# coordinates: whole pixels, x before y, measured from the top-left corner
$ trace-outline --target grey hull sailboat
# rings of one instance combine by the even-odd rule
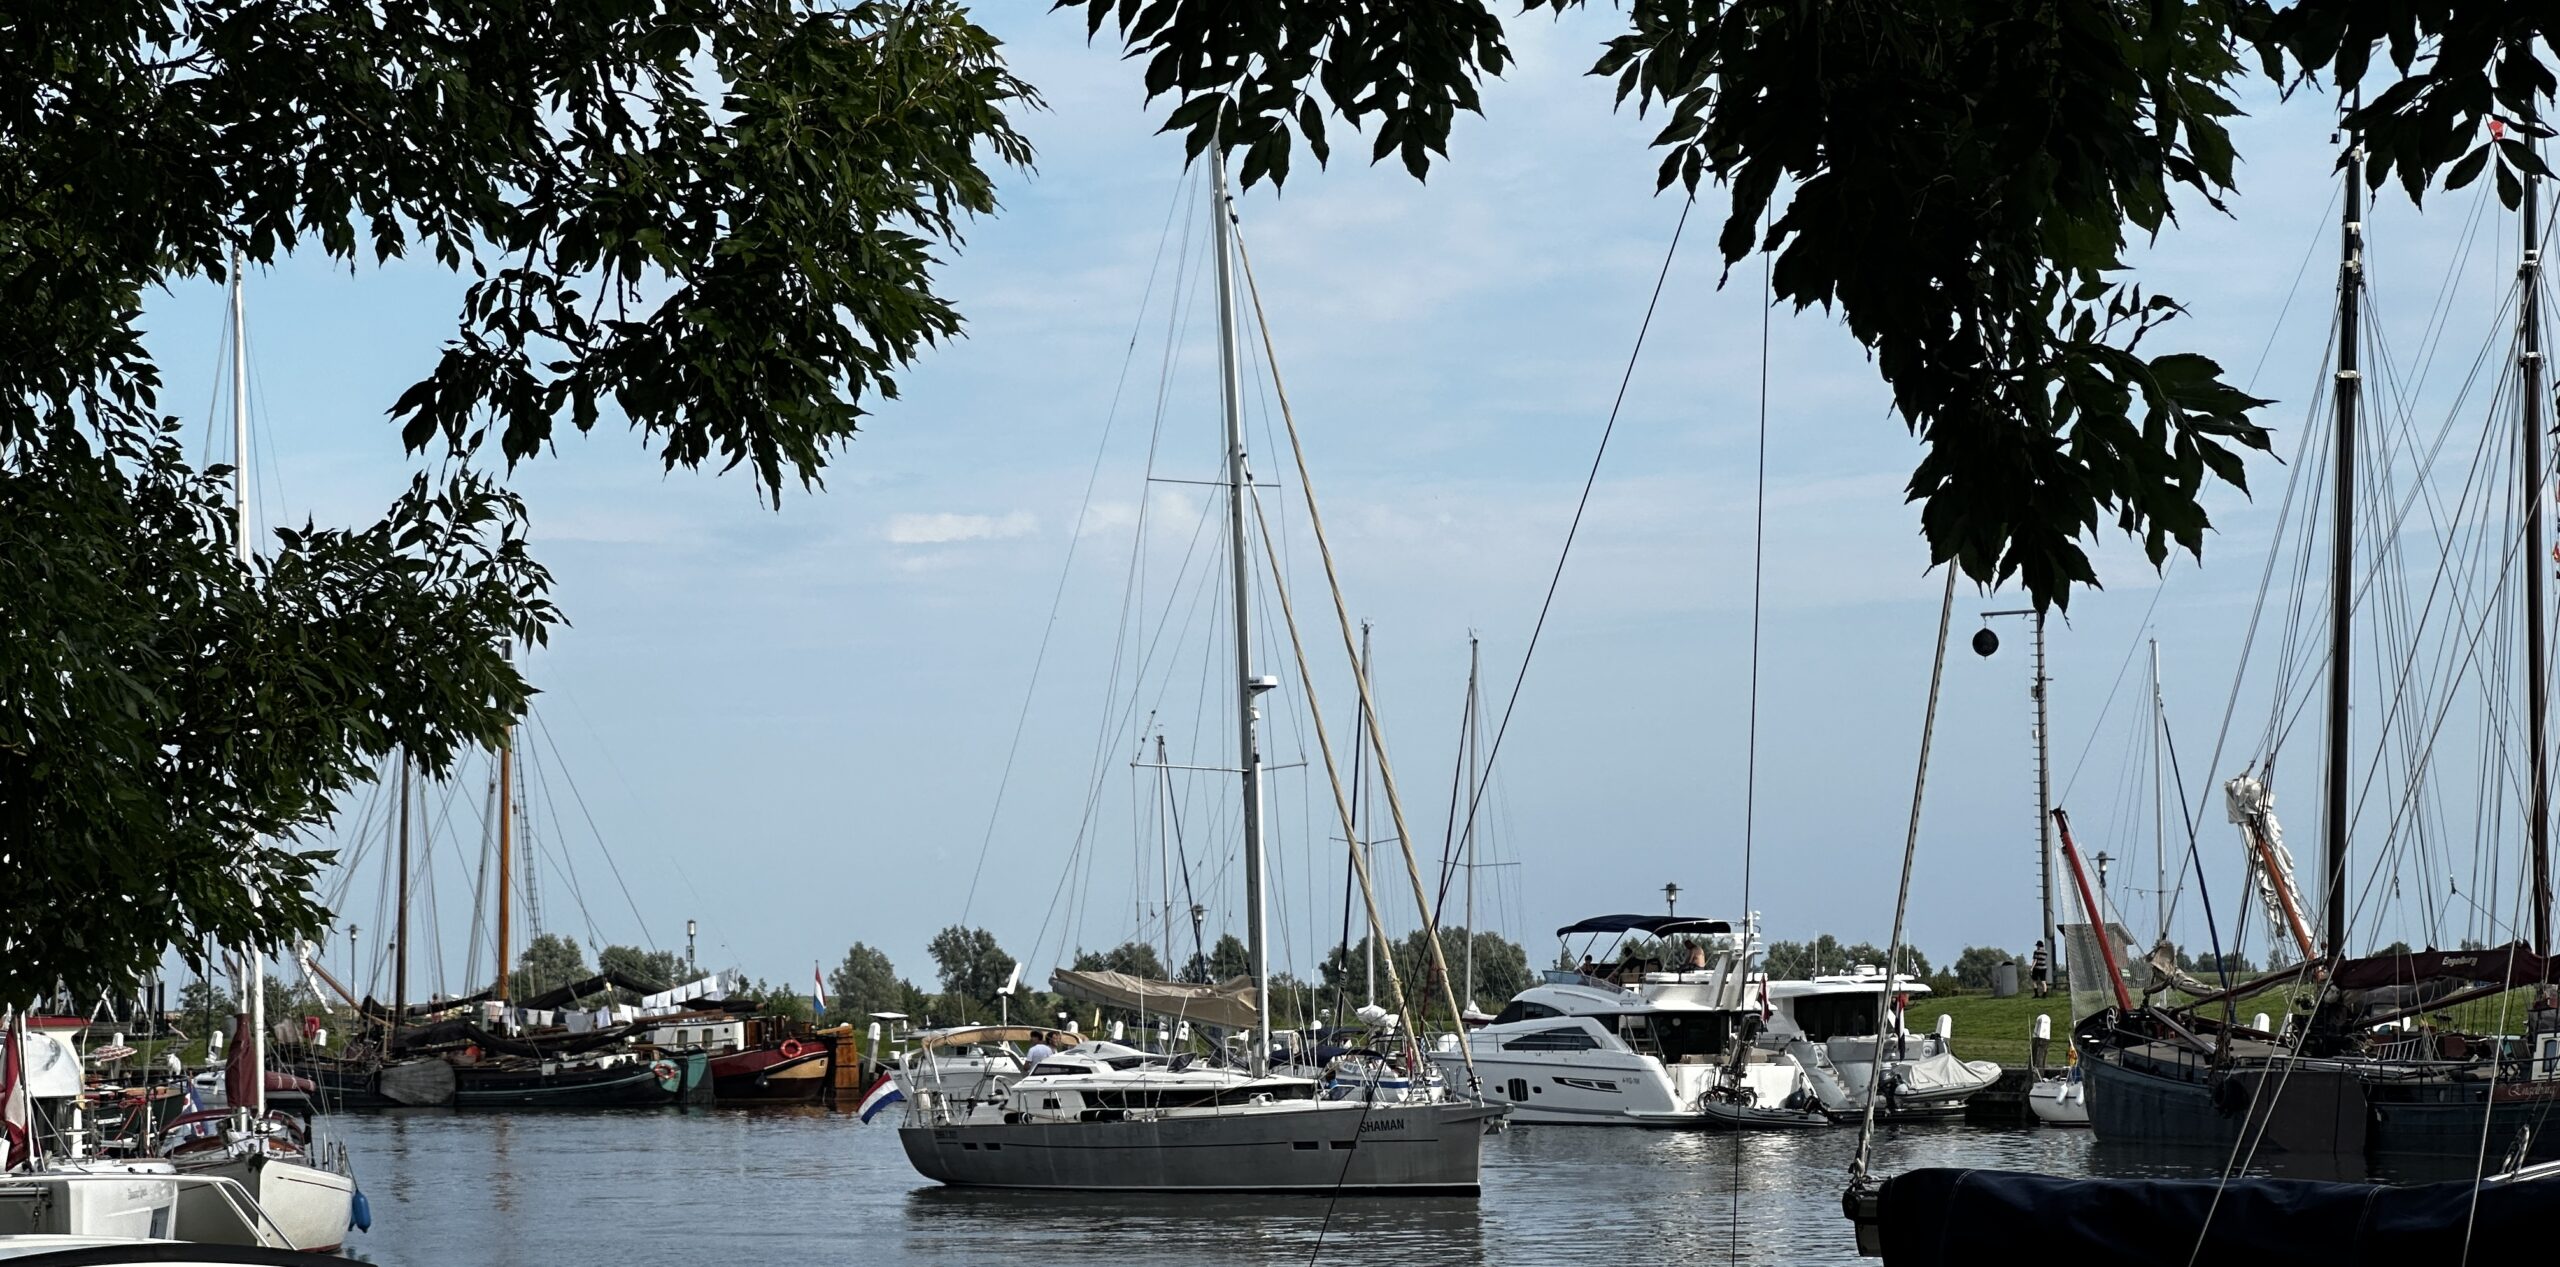
[[[1261,755],[1257,730],[1258,698],[1278,681],[1255,672],[1245,515],[1249,490],[1240,380],[1233,232],[1223,166],[1212,152],[1212,205],[1225,428],[1241,806],[1250,982],[1250,999],[1231,1000],[1254,1034],[1245,1068],[1207,1066],[1190,1054],[1149,1053],[1112,1042],[1086,1041],[1045,1056],[992,1099],[953,1099],[930,1073],[899,1083],[908,1103],[900,1139],[920,1175],[950,1185],[1044,1190],[1474,1195],[1479,1187],[1481,1139],[1507,1107],[1436,1093],[1387,1099],[1375,1081],[1343,1098],[1328,1098],[1317,1080],[1265,1073],[1273,1054],[1265,902]]]

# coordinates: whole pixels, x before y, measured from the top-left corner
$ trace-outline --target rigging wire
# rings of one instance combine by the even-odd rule
[[[1530,634],[1520,664],[1485,759],[1484,767],[1487,784],[1499,754],[1575,543],[1639,359],[1695,199],[1694,194],[1685,199],[1659,269],[1624,370]],[[1469,800],[1465,829],[1472,830],[1484,792],[1480,785]]]
[[[1755,848],[1758,708],[1761,676],[1770,343],[1774,303],[1773,259],[1764,249],[1758,377],[1750,650],[1749,654],[1742,885],[1743,944],[1740,960],[1747,975],[1751,960],[1751,940],[1758,932],[1751,902]],[[1730,1222],[1730,1242],[1732,1259],[1739,1262],[1741,1240],[1740,1221],[1742,1153],[1741,1130],[1734,1133]],[[1770,216],[1764,211],[1762,236],[1765,242]]]

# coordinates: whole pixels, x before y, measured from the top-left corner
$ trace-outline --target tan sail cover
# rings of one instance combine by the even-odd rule
[[[1253,1029],[1257,1019],[1251,978],[1239,976],[1214,985],[1153,980],[1113,971],[1079,971],[1062,969],[1053,971],[1050,988],[1059,995],[1093,1004],[1188,1020],[1197,1024],[1237,1030]]]

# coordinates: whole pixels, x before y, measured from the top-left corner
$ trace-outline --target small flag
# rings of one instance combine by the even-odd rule
[[[824,979],[817,962],[813,960],[813,1002],[816,1013],[823,1015],[827,1009],[827,1004],[824,987]]]
[[[902,1101],[904,1096],[897,1086],[893,1075],[883,1073],[861,1099],[858,1109],[860,1120],[867,1123],[879,1112],[890,1104]]]
[[[24,1028],[13,1018],[5,1040],[5,1051],[0,1051],[0,1135],[5,1135],[5,1160],[7,1169],[14,1170],[29,1162],[32,1146],[32,1103],[25,1086]]]

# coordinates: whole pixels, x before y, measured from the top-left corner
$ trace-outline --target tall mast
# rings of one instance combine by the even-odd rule
[[[1480,777],[1476,739],[1478,716],[1480,655],[1478,639],[1470,633],[1470,668],[1465,709],[1465,728],[1463,741],[1467,751],[1469,800],[1465,835],[1462,843],[1465,895],[1464,991],[1461,998],[1461,1007],[1474,1007],[1476,921],[1475,904],[1475,806]],[[1462,1016],[1456,1020],[1463,1031],[1464,1020]]]
[[[1247,910],[1248,945],[1256,1021],[1252,1066],[1258,1070],[1268,1062],[1272,1038],[1269,999],[1269,961],[1265,911],[1261,771],[1256,728],[1257,698],[1267,686],[1252,670],[1249,574],[1245,503],[1250,486],[1242,409],[1241,359],[1233,273],[1232,215],[1222,154],[1212,145],[1212,214],[1216,261],[1221,373],[1230,500],[1229,535]]]
[[[1383,935],[1383,929],[1372,929],[1363,942],[1365,973],[1364,1006],[1374,1006],[1376,1001],[1377,960],[1378,942]],[[1374,823],[1375,803],[1373,796],[1369,800],[1369,819],[1363,820],[1355,819],[1355,834],[1362,837],[1351,846],[1363,851],[1370,869],[1374,874],[1374,843],[1363,829]],[[1371,622],[1363,620],[1359,670],[1364,679],[1369,678],[1372,661],[1371,648]],[[1355,755],[1355,774],[1362,784],[1362,791],[1367,791],[1367,776]],[[1361,723],[1365,725],[1366,697],[1364,693],[1359,708]]]
[[[404,749],[401,766],[398,850],[397,909],[395,934],[394,1003],[389,1039],[383,1048],[386,1059],[396,1048],[396,1041],[405,1016],[409,939],[409,891],[411,867],[410,839],[411,787],[412,765],[408,754]]]
[[[2525,175],[2520,208],[2522,250],[2520,267],[2519,350],[2523,500],[2526,537],[2524,544],[2527,703],[2530,767],[2530,830],[2534,948],[2538,954],[2549,954],[2552,892],[2549,857],[2550,790],[2546,732],[2547,723],[2543,521],[2545,495],[2542,406],[2542,356],[2539,337],[2539,248],[2538,179]],[[2525,144],[2535,144],[2528,133]]]
[[[2337,356],[2334,515],[2325,831],[2322,896],[2326,924],[2324,954],[2334,960],[2345,954],[2347,917],[2345,894],[2349,801],[2348,753],[2354,559],[2355,444],[2359,390],[2360,298],[2362,276],[2361,147],[2351,132],[2342,172],[2340,299]]]
[[[245,572],[254,559],[249,491],[249,425],[246,404],[245,307],[243,258],[236,245],[231,252],[232,414],[234,441],[235,548]],[[250,1021],[246,1051],[234,1050],[232,1059],[249,1061],[253,1094],[250,1109],[253,1122],[265,1119],[266,1110],[264,1075],[265,1034],[263,950],[252,944],[241,951],[244,1005]]]
[[[2034,610],[2033,681],[2038,795],[2039,885],[2043,943],[2047,950],[2049,972],[2058,973],[2062,965],[2062,950],[2057,938],[2054,892],[2054,848],[2049,749],[2049,684],[2046,669],[2046,611],[2040,605]],[[2092,935],[2104,938],[2104,929],[2094,929]]]
[[[496,977],[494,997],[502,1001],[510,999],[509,960],[511,933],[511,867],[513,802],[511,756],[514,728],[511,724],[498,751],[498,849],[496,940]]]
[[[2154,768],[2153,811],[2155,834],[2155,882],[2154,897],[2160,914],[2159,940],[2167,941],[2169,908],[2165,881],[2166,863],[2166,831],[2163,762],[2165,731],[2165,709],[2163,704],[2158,644],[2155,637],[2149,641],[2152,706],[2151,733],[2152,764]]]

